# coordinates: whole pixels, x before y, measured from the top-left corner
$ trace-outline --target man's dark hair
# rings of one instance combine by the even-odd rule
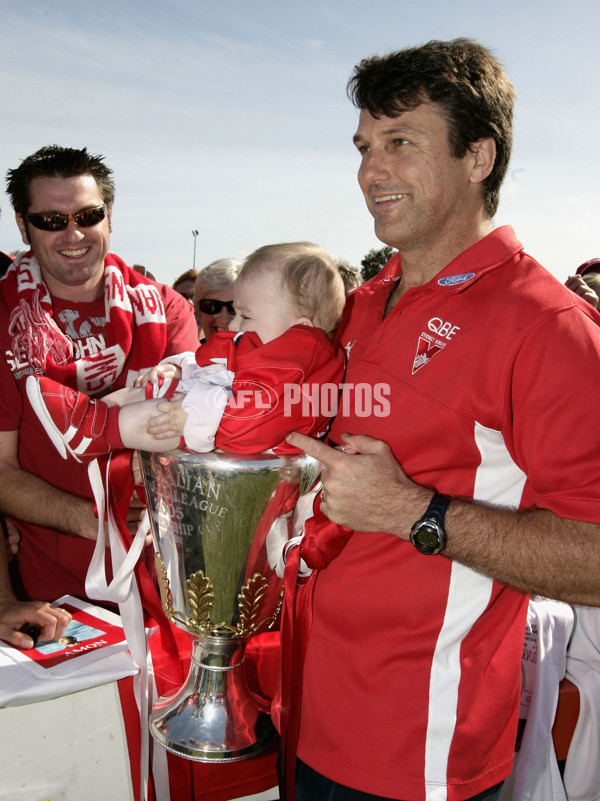
[[[114,200],[115,188],[111,169],[106,166],[102,156],[89,154],[85,148],[81,149],[66,148],[56,145],[43,147],[23,160],[18,167],[7,171],[7,192],[16,213],[24,215],[29,211],[31,199],[30,192],[31,180],[40,177],[52,177],[69,178],[84,175],[91,175],[95,180],[104,203],[112,204]]]
[[[486,212],[491,218],[495,214],[499,199],[499,190],[507,169],[512,148],[513,134],[512,122],[515,91],[499,62],[486,48],[468,39],[460,38],[449,42],[431,41],[424,45],[395,52],[383,57],[375,56],[361,61],[355,68],[347,87],[348,95],[356,107],[369,111],[376,119],[382,116],[396,117],[405,111],[412,110],[428,100],[438,103],[446,116],[449,128],[449,146],[454,157],[462,159],[472,143],[484,138],[493,138],[496,143],[496,157],[492,171],[484,182]]]

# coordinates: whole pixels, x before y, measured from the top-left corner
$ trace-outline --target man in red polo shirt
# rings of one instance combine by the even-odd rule
[[[579,604],[600,605],[600,436],[591,399],[600,394],[600,319],[594,309],[564,287],[526,253],[510,227],[494,228],[493,218],[511,150],[514,91],[500,64],[485,48],[468,40],[437,42],[360,62],[350,80],[349,93],[361,113],[354,141],[360,157],[358,179],[379,238],[399,251],[379,274],[350,295],[338,337],[348,356],[346,401],[330,432],[331,447],[294,433],[288,440],[325,463],[320,509],[330,520],[353,531],[342,550],[314,580],[310,620],[294,630],[310,630],[299,650],[305,652],[297,752],[297,801],[391,799],[406,801],[493,801],[512,766],[520,691],[520,664],[529,591]],[[365,413],[365,390],[386,382],[391,410],[387,419]]]

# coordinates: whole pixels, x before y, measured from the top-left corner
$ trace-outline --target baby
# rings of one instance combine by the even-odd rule
[[[195,351],[169,358],[136,380],[136,386],[114,392],[99,401],[43,376],[30,376],[26,381],[27,396],[45,430],[61,455],[84,463],[121,448],[165,452],[183,444],[201,453],[216,448],[230,452],[255,453],[273,449],[279,453],[296,451],[283,440],[293,429],[312,436],[323,436],[328,426],[331,404],[321,404],[321,388],[337,392],[344,373],[344,353],[331,341],[345,303],[344,283],[334,262],[320,246],[305,242],[262,246],[247,258],[234,286],[234,306],[236,314],[229,331],[215,334]]]

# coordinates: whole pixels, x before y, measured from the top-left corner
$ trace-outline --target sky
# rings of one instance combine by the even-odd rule
[[[600,0],[499,0],[495,4],[472,0],[368,0],[302,0],[103,0],[98,4],[73,0],[0,0],[0,83],[4,113],[0,146],[1,188],[6,171],[43,145],[60,144],[102,154],[114,172],[116,187],[111,248],[127,262],[145,265],[159,280],[170,284],[189,267],[201,268],[222,257],[243,258],[257,247],[274,242],[311,240],[356,266],[370,249],[381,248],[356,180],[359,157],[351,142],[359,114],[346,97],[346,80],[362,58],[434,40],[470,36],[490,48],[503,64],[517,91],[515,146],[494,224],[511,224],[528,251],[562,281],[583,261],[600,254],[598,223],[600,208],[600,62],[597,37],[600,29]],[[0,192],[0,250],[8,252],[23,248],[8,197]]]

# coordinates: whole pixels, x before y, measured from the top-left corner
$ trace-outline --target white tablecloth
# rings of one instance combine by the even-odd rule
[[[121,712],[117,682],[102,685],[50,700],[0,709],[0,801],[133,801],[130,774],[130,767]]]

